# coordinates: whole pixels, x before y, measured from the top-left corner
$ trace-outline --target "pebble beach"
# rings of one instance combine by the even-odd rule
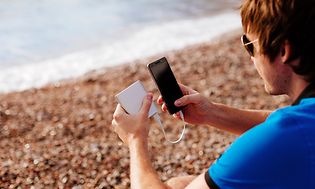
[[[178,81],[200,92],[211,101],[225,104],[240,108],[263,109],[273,110],[291,103],[285,96],[271,97],[264,90],[264,85],[248,55],[241,45],[240,38],[241,32],[237,30],[224,35],[211,42],[206,42],[194,45],[178,50],[156,55],[113,67],[92,71],[81,77],[53,83],[40,88],[34,88],[19,92],[0,94],[0,188],[70,188],[74,189],[87,188],[117,188],[122,189],[130,187],[129,172],[129,153],[127,149],[112,130],[111,122],[113,113],[117,104],[114,96],[130,84],[137,80],[142,81],[148,91],[153,91],[155,100],[159,94],[146,68],[146,64],[165,56],[168,60]],[[237,136],[206,125],[188,125],[184,139],[178,144],[170,144],[165,140],[162,132],[156,123],[151,119],[151,130],[149,136],[151,157],[154,166],[163,181],[175,176],[188,175],[197,175],[208,169],[212,162],[221,155]],[[166,113],[161,113],[168,137],[175,139],[180,133],[183,124]]]

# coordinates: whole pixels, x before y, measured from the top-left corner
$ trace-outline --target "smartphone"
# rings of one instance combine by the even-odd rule
[[[147,65],[149,71],[159,90],[167,108],[169,113],[173,114],[181,110],[184,107],[178,107],[174,105],[175,101],[183,96],[183,94],[178,84],[169,64],[166,58],[164,57]]]

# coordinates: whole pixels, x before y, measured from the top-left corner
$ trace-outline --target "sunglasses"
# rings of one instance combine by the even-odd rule
[[[242,34],[241,40],[243,44],[243,45],[247,51],[250,55],[250,56],[254,56],[254,47],[253,43],[258,41],[258,39],[251,41],[249,40],[245,34],[243,36]]]

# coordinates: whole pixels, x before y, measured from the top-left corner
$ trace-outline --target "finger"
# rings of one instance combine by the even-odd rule
[[[163,102],[161,109],[164,113],[165,112],[167,111],[167,108],[165,104]]]
[[[200,98],[199,94],[193,94],[189,95],[186,95],[179,99],[174,102],[175,106],[179,106],[177,107],[184,106],[190,104],[194,104],[198,102],[199,102]]]
[[[163,103],[164,101],[162,97],[163,96],[159,96],[157,100],[157,104],[159,105]]]
[[[182,91],[184,95],[188,95],[193,94],[198,92],[184,85],[179,83],[180,88]]]
[[[152,103],[152,99],[153,97],[152,93],[148,93],[145,97],[143,101],[142,106],[139,113],[145,117],[148,117],[148,113],[150,109]]]
[[[184,95],[188,95],[189,94],[188,90],[186,86],[180,83],[179,82],[179,86]]]
[[[119,103],[116,107],[115,111],[113,115],[113,119],[116,120],[120,120],[120,118],[124,116],[128,116],[128,115]]]
[[[178,113],[172,115],[172,116],[177,119],[180,119],[180,116],[178,115],[176,114]]]
[[[178,112],[174,114],[178,117],[180,117],[180,113]]]

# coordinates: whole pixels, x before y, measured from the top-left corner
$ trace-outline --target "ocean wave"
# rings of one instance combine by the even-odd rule
[[[227,32],[237,29],[241,27],[241,22],[239,14],[235,12],[226,12],[214,16],[168,22],[145,27],[139,30],[126,38],[110,43],[104,44],[97,48],[73,53],[41,62],[27,64],[23,64],[12,67],[8,67],[0,69],[0,92],[3,93],[14,91],[19,91],[34,87],[40,87],[47,84],[61,80],[80,76],[90,71],[121,64],[137,59],[150,56],[172,50],[184,48],[186,46],[206,41],[210,41]]]

